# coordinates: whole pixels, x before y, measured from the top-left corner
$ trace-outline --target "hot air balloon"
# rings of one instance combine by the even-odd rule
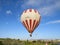
[[[27,30],[30,34],[31,37],[32,35],[32,34],[35,29],[39,24],[41,17],[38,11],[34,9],[28,9],[24,11],[21,16],[21,21],[26,28]]]

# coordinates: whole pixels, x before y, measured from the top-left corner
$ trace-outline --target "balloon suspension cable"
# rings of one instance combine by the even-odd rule
[[[32,37],[32,33],[30,33],[30,37]]]

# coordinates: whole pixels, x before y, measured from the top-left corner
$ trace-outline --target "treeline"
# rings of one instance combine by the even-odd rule
[[[16,39],[4,38],[6,39],[0,38],[0,45],[21,45],[22,41],[21,42],[18,38],[16,41]]]
[[[53,41],[49,42],[51,41],[46,42],[46,41],[37,40],[29,41],[30,40],[23,41],[19,39],[15,39],[5,38],[0,38],[0,45],[46,45],[46,43],[49,45],[57,45],[57,43],[54,43]]]

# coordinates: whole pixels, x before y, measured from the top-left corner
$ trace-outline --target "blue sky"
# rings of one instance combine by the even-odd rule
[[[17,38],[22,39],[31,39],[29,38],[34,39],[60,39],[60,0],[0,0],[0,38],[14,38],[19,39]],[[41,17],[41,21],[39,25],[35,30],[32,35],[32,37],[30,37],[28,32],[21,22],[20,19],[20,17],[24,10],[29,9],[29,8],[36,9],[38,10],[42,18]]]

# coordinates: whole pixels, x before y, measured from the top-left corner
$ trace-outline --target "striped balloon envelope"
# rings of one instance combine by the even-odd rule
[[[21,21],[26,28],[27,30],[30,34],[31,37],[32,35],[32,34],[35,29],[39,24],[41,17],[38,11],[34,9],[28,9],[24,11],[21,16]]]

